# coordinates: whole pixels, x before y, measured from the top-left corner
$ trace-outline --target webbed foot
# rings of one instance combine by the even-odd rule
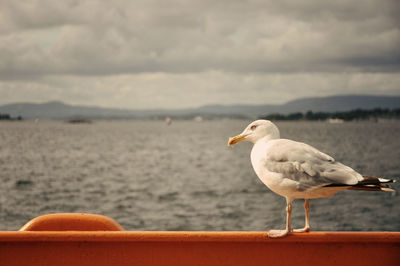
[[[309,232],[310,230],[310,228],[308,227],[303,227],[305,228],[297,229],[293,229],[293,232],[299,232],[300,233],[305,232]]]
[[[268,233],[268,237],[271,238],[276,238],[283,237],[289,234],[289,231],[287,230],[270,230]]]

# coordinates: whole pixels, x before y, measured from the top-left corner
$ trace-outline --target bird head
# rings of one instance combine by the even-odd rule
[[[246,127],[242,133],[234,137],[230,138],[228,142],[228,146],[230,146],[242,141],[248,141],[250,142],[255,143],[261,139],[265,138],[270,139],[276,139],[280,137],[279,131],[277,127],[270,121],[266,120],[256,120],[251,123]]]

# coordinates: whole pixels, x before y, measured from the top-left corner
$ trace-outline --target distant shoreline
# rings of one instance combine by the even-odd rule
[[[315,112],[311,111],[290,113],[291,114],[273,113],[259,116],[231,114],[207,114],[203,115],[195,114],[189,114],[169,115],[170,119],[175,121],[184,120],[193,120],[199,122],[205,120],[238,119],[254,119],[252,118],[265,119],[275,121],[327,121],[331,123],[341,123],[345,121],[371,120],[375,121],[378,119],[400,119],[400,108],[391,109],[387,108],[376,108],[372,109],[356,109],[348,111],[332,112]],[[12,121],[33,120],[37,121],[42,120],[60,120],[72,123],[89,123],[95,120],[111,120],[115,121],[120,120],[154,120],[156,121],[165,120],[166,116],[164,115],[156,115],[145,117],[126,116],[122,117],[114,116],[106,117],[99,115],[92,115],[88,116],[80,115],[76,115],[72,117],[47,118],[22,118],[22,116],[12,117],[10,114],[0,113],[0,121]]]
[[[400,108],[392,109],[384,108],[376,108],[371,110],[359,109],[355,109],[350,111],[336,112],[315,112],[309,111],[305,113],[298,112],[285,115],[285,114],[276,113],[263,116],[260,116],[261,119],[264,119],[276,121],[296,121],[300,120],[313,121],[323,121],[327,120],[333,123],[339,123],[344,121],[363,120],[391,119],[400,119]]]
[[[1,120],[6,121],[20,121],[24,119],[21,116],[13,117],[9,114],[0,113],[0,122]]]
[[[85,105],[74,105],[56,101],[40,103],[12,103],[0,106],[0,113],[5,114],[9,114],[13,117],[21,116],[25,119],[49,119],[66,120],[79,118],[88,119],[141,119],[143,118],[164,120],[168,116],[175,120],[180,119],[192,119],[199,116],[207,120],[212,119],[230,118],[239,119],[255,119],[261,116],[265,116],[273,114],[282,114],[286,115],[291,113],[300,112],[305,113],[309,111],[316,112],[347,112],[354,109],[371,110],[375,108],[386,108],[391,109],[400,108],[400,96],[358,95],[338,95],[334,96],[296,99],[283,104],[227,104],[225,103],[206,105],[198,107],[178,109],[150,109],[137,109],[133,106],[127,109],[119,108],[113,108]]]

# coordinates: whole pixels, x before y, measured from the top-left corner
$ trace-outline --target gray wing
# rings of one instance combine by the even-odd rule
[[[265,167],[271,172],[280,173],[283,177],[298,182],[298,190],[302,191],[316,187],[338,184],[345,185],[353,185],[357,184],[359,180],[362,180],[362,176],[351,168],[335,161],[332,157],[319,151],[311,146],[304,143],[284,139],[280,139],[273,142],[267,149]]]

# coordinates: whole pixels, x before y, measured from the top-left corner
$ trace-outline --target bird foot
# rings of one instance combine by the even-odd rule
[[[300,233],[305,232],[309,232],[310,230],[310,228],[308,227],[303,227],[305,228],[297,229],[293,229],[292,233],[293,232],[299,232]]]
[[[270,230],[268,233],[268,237],[271,238],[276,238],[283,237],[289,234],[289,231],[287,230]]]

